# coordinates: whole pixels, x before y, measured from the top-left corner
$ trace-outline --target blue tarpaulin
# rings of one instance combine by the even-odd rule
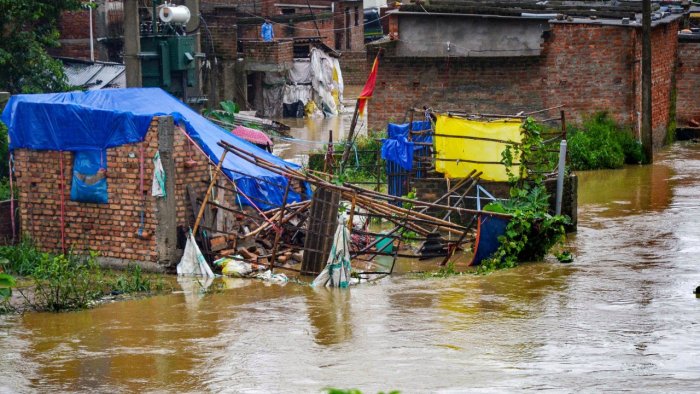
[[[216,144],[222,140],[275,164],[296,169],[300,166],[285,161],[237,137],[209,121],[180,101],[159,88],[131,88],[127,89],[110,89],[82,92],[60,93],[12,96],[2,115],[2,120],[9,127],[10,149],[26,148],[36,150],[82,151],[91,150],[100,150],[143,141],[154,116],[171,115],[174,119],[202,149],[216,165],[224,150]],[[236,182],[238,189],[254,201],[250,202],[241,197],[243,203],[253,203],[262,209],[269,209],[281,205],[286,179],[232,154],[227,154],[222,170],[228,177]],[[302,196],[290,189],[288,202],[300,201]],[[311,189],[306,184],[306,194],[311,195]]]
[[[407,186],[407,179],[406,172],[413,170],[414,155],[429,156],[429,146],[415,145],[414,142],[423,142],[432,143],[432,133],[417,134],[412,136],[411,141],[408,141],[409,133],[409,123],[401,124],[393,124],[389,123],[387,127],[387,138],[383,140],[382,151],[382,157],[386,162],[386,168],[389,194],[393,196],[403,196],[408,193]],[[431,130],[431,122],[427,120],[423,121],[414,121],[411,126],[411,131],[422,131]],[[419,167],[416,172],[417,177],[422,177],[422,169]]]

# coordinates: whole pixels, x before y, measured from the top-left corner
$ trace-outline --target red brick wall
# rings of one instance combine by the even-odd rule
[[[652,126],[654,147],[662,147],[667,139],[667,127],[671,121],[670,116],[671,103],[677,55],[678,41],[677,35],[679,30],[680,20],[673,23],[659,27],[653,30],[651,39],[652,41]],[[640,95],[640,107],[641,105],[641,93]]]
[[[578,121],[584,115],[599,111],[608,111],[617,121],[637,127],[641,101],[640,86],[641,30],[633,27],[617,27],[589,24],[554,23],[548,39],[544,43],[541,56],[506,59],[454,59],[406,58],[392,57],[392,49],[388,48],[385,56],[381,59],[374,98],[370,101],[368,114],[370,128],[382,128],[390,119],[401,120],[407,108],[426,105],[443,110],[458,109],[474,112],[510,114],[522,111],[542,109],[563,104],[569,120]],[[670,119],[671,96],[677,45],[678,22],[654,27],[652,36],[653,54],[653,104],[652,119],[655,147],[663,144]],[[369,62],[376,50],[366,56]]]
[[[369,72],[368,65],[367,55],[365,51],[359,51],[355,52],[347,51],[343,51],[341,57],[339,58],[344,84],[345,86],[354,85],[363,85],[366,81]]]
[[[243,49],[246,60],[253,62],[278,64],[283,63],[291,63],[293,60],[293,42],[290,40],[285,41],[277,40],[272,42],[254,41],[245,41],[243,44]]]
[[[80,203],[69,200],[72,175],[72,152],[36,151],[21,149],[15,151],[16,172],[22,231],[33,239],[42,250],[52,252],[61,252],[60,209],[60,156],[63,155],[64,173],[66,183],[64,216],[65,222],[66,246],[78,251],[89,249],[98,251],[102,257],[153,263],[158,261],[155,242],[156,220],[156,198],[151,196],[153,166],[152,159],[158,147],[157,123],[154,119],[143,143],[125,145],[107,150],[109,204]],[[174,135],[174,154],[176,173],[176,204],[178,225],[185,225],[193,219],[192,210],[186,190],[186,185],[192,185],[195,191],[201,195],[205,192],[209,178],[209,160],[176,128]],[[146,194],[146,206],[144,218],[144,230],[154,236],[148,240],[141,240],[135,236],[139,227],[142,202],[140,187],[140,147],[144,145],[144,187]],[[197,164],[188,169],[184,163],[191,159]]]
[[[398,58],[385,56],[380,60],[374,97],[369,101],[369,128],[382,128],[388,122],[402,120],[407,109],[412,107],[417,108],[427,105],[439,110],[461,110],[470,112],[499,113],[511,114],[524,110],[535,110],[544,108],[541,92],[543,78],[540,74],[542,59],[536,58],[492,59]],[[373,60],[374,54],[368,53],[368,63]]]
[[[677,90],[677,117],[679,126],[688,126],[690,121],[694,119],[696,122],[700,122],[700,100],[697,99],[700,94],[700,42],[679,42],[678,49]]]
[[[236,59],[238,47],[237,39],[236,12],[235,8],[225,8],[221,7],[213,9],[211,13],[204,14],[203,16],[206,21],[212,38],[214,50],[217,57],[227,60]],[[203,45],[203,50],[210,52],[211,50],[209,45]]]
[[[544,93],[545,107],[565,104],[569,121],[579,121],[581,115],[608,109],[618,122],[631,123],[635,121],[635,87],[634,73],[635,57],[634,53],[635,41],[634,29],[584,24],[552,24],[552,37],[545,46],[545,58]]]

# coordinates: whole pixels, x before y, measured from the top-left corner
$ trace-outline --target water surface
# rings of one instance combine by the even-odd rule
[[[192,290],[193,284],[183,282],[184,292],[134,301],[114,303],[86,311],[58,314],[33,313],[0,318],[0,391],[183,392],[318,392],[326,386],[360,388],[369,393],[396,388],[408,393],[443,392],[584,391],[691,392],[700,390],[700,301],[691,293],[700,283],[700,176],[700,146],[677,144],[660,154],[653,166],[633,166],[623,170],[580,173],[579,232],[568,239],[577,259],[570,265],[548,260],[488,275],[422,281],[403,274],[348,290],[315,290],[290,283],[282,287],[251,280],[226,279],[229,290],[205,295]]]

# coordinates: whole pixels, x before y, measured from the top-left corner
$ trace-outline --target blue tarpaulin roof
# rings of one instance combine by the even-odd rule
[[[54,150],[69,151],[100,150],[143,141],[153,116],[172,115],[176,124],[182,126],[193,140],[198,144],[215,164],[224,151],[217,143],[222,140],[278,165],[296,168],[300,166],[285,161],[232,134],[209,121],[180,101],[159,88],[131,88],[127,89],[112,89],[82,92],[25,95],[16,95],[11,98],[2,115],[2,120],[9,127],[10,149],[26,148],[36,150]],[[239,189],[253,200],[254,204],[263,209],[269,209],[282,204],[284,186],[288,183],[285,178],[246,161],[232,154],[228,154],[223,165],[225,174],[234,181]],[[289,202],[300,201],[301,197],[291,189]],[[248,202],[241,197],[243,203]]]

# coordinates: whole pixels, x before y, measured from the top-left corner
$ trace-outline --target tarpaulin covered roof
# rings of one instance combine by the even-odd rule
[[[224,151],[217,143],[222,140],[278,165],[296,168],[300,166],[285,161],[237,137],[209,121],[180,101],[159,88],[130,88],[101,90],[81,92],[22,95],[12,96],[2,115],[2,120],[9,127],[10,149],[56,150],[67,151],[99,150],[143,141],[154,116],[171,115],[175,120],[201,148],[215,164]],[[223,165],[224,173],[235,182],[241,192],[248,196],[262,209],[272,208],[282,203],[283,191],[287,181],[284,177],[263,169],[232,154],[228,154]],[[290,202],[301,200],[301,196],[290,189]]]

